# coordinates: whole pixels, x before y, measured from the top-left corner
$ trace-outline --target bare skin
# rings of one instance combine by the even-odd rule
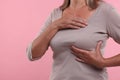
[[[37,38],[33,41],[32,50],[32,55],[33,59],[37,57],[42,57],[45,53],[49,46],[49,43],[52,38],[56,33],[58,31],[61,29],[72,28],[70,29],[75,29],[87,27],[85,26],[87,25],[86,20],[87,20],[89,16],[91,16],[94,11],[95,10],[91,11],[90,11],[88,7],[86,6],[85,5],[85,0],[71,0],[71,3],[69,7],[65,10],[64,11],[62,16],[63,17],[55,21],[47,27],[47,29]],[[71,46],[71,50],[72,50],[74,55],[76,56],[76,60],[80,62],[86,63],[91,65],[97,68],[111,67],[114,66],[120,66],[120,54],[114,56],[109,58],[104,58],[101,54],[100,47],[102,43],[103,42],[98,42],[98,45],[97,43],[95,51],[91,51],[83,50],[74,46],[75,45]],[[79,14],[76,13],[80,12],[79,13]],[[91,54],[92,53],[94,54]]]
[[[95,51],[90,51],[81,49],[74,46],[71,47],[71,49],[73,52],[72,53],[76,56],[76,60],[83,63],[89,64],[97,68],[101,69],[105,67],[120,66],[120,54],[114,56],[109,58],[104,58],[101,54],[100,48],[102,43],[102,41],[99,41],[97,45],[96,44],[96,48]]]
[[[104,58],[101,54],[100,48],[102,43],[102,41],[99,41],[97,45],[96,44],[96,48],[95,51],[91,51],[85,50],[78,48],[77,47],[73,45],[72,47],[71,45],[71,50],[74,52],[72,52],[76,57],[76,61],[77,61],[91,65],[97,68],[101,69],[105,67],[107,67],[120,66],[120,53],[118,53],[118,55],[113,56],[109,58]],[[84,2],[84,0],[74,0],[70,0],[73,1],[73,5],[70,6],[72,7],[76,7],[79,1]],[[74,2],[76,1],[77,3]],[[82,17],[84,17],[83,15]]]
[[[48,48],[49,47],[49,43],[52,38],[56,33],[58,30],[63,29],[70,28],[74,29],[78,29],[86,26],[88,24],[84,24],[86,23],[82,20],[81,22],[81,19],[75,18],[77,19],[70,17],[72,18],[67,17],[69,18],[65,17],[67,18],[62,18],[57,20],[48,26],[44,32],[33,41],[32,48],[32,55],[33,59],[38,57],[42,57]]]
[[[41,58],[45,53],[49,46],[50,41],[52,38],[56,33],[57,32],[61,29],[65,29],[69,28],[74,29],[84,28],[87,24],[86,21],[81,18],[73,16],[72,14],[68,14],[70,13],[66,11],[64,11],[62,17],[59,19],[53,22],[47,27],[45,31],[34,40],[32,44],[32,55],[33,61],[35,57],[36,58],[40,57]]]

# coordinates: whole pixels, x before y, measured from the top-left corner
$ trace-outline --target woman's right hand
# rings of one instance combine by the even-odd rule
[[[54,28],[55,26],[58,30],[63,29],[72,28],[72,29],[85,28],[83,27],[87,26],[87,24],[85,20],[79,17],[74,17],[70,15],[64,15],[63,17],[53,22],[52,25],[54,25]]]

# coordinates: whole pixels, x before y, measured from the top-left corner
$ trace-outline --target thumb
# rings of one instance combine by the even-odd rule
[[[97,44],[96,48],[96,52],[100,51],[101,46],[103,41],[99,41]]]

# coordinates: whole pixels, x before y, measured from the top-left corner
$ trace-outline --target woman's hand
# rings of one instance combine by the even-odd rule
[[[104,59],[101,53],[100,49],[102,42],[103,41],[99,41],[97,44],[95,51],[90,51],[81,49],[74,46],[72,46],[71,50],[74,52],[72,52],[77,58],[76,59],[77,61],[89,64],[97,68],[102,69],[104,66]]]
[[[79,17],[75,17],[69,14],[65,13],[62,17],[62,18],[59,19],[54,21],[52,24],[52,26],[57,27],[58,30],[62,29],[71,28],[75,29],[82,28],[86,26],[87,26],[87,22],[83,19]]]

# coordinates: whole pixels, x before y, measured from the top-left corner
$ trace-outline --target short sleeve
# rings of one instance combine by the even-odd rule
[[[44,31],[48,26],[48,25],[52,23],[52,17],[53,19],[55,8],[49,15],[45,22],[42,26],[39,33],[38,34],[35,38],[36,39],[43,31],[44,33]],[[32,61],[40,59],[39,58],[38,56],[38,58],[34,58],[33,60],[32,55],[32,50],[31,52],[32,48],[32,44],[34,40],[32,40],[31,44],[30,42],[26,49],[26,52],[29,60]]]
[[[120,44],[120,15],[117,11],[113,6],[109,6],[108,10],[107,11],[107,32],[109,36],[110,37],[116,42]]]

